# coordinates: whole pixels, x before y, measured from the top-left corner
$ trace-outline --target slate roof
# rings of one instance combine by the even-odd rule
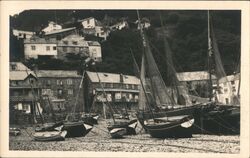
[[[89,46],[100,46],[100,43],[96,41],[87,41]]]
[[[77,71],[63,70],[38,70],[36,73],[38,77],[43,78],[78,78],[82,76],[78,74]]]
[[[71,35],[67,36],[60,41],[58,42],[58,46],[77,46],[88,47],[88,45],[87,41],[84,40],[84,37],[77,35]],[[73,44],[73,42],[77,42],[77,44]],[[68,43],[65,43],[66,42]]]
[[[28,75],[26,71],[10,71],[9,74],[9,80],[13,81],[17,80],[16,81],[20,80],[18,81],[23,80],[24,80],[30,75],[31,75],[36,78],[34,73],[32,72],[34,71],[28,71]]]
[[[99,77],[101,82],[106,83],[122,83],[120,82],[121,80],[120,76],[122,76],[123,82],[125,84],[140,84],[140,80],[135,76],[125,75],[116,74],[112,73],[108,73],[98,72],[98,75],[97,74],[96,72],[92,72],[88,71],[86,72],[90,80],[90,81],[95,83],[99,82],[98,76],[100,76]]]
[[[57,34],[60,33],[70,31],[76,29],[75,27],[70,27],[72,28],[67,28],[58,30],[54,30],[50,32],[45,33],[45,35]]]
[[[208,80],[209,78],[209,73],[206,71],[197,71],[193,72],[183,72],[177,73],[177,77],[179,81],[195,81]],[[216,79],[217,78],[213,75],[212,74],[212,79]]]
[[[22,71],[31,70],[22,63],[20,62],[11,62],[9,63],[10,65],[10,71],[18,71]],[[13,66],[15,66],[15,69],[13,70],[12,67]]]
[[[230,75],[219,79],[219,83],[223,83],[233,81],[241,79],[240,78],[240,73],[234,75]]]
[[[25,39],[24,42],[26,44],[55,44],[58,42],[54,39],[49,39],[41,38],[34,36],[33,37],[29,39]]]

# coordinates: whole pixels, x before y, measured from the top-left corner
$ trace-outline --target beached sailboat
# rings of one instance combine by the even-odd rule
[[[67,132],[65,131],[61,131],[63,126],[62,123],[63,122],[57,122],[56,118],[55,117],[55,113],[54,115],[53,109],[49,102],[49,107],[51,108],[52,116],[54,122],[49,123],[45,123],[45,121],[41,113],[38,105],[38,101],[36,97],[35,93],[33,89],[33,85],[31,81],[29,79],[29,82],[31,87],[33,98],[34,96],[33,104],[35,108],[38,112],[41,119],[41,121],[42,125],[40,125],[35,128],[35,132],[33,135],[34,140],[39,141],[55,141],[64,140]],[[41,103],[43,98],[40,95],[40,103]],[[28,75],[28,70],[26,70],[26,71]]]
[[[134,56],[133,58],[136,65],[137,71],[140,75],[141,87],[139,95],[139,110],[137,115],[138,119],[146,131],[153,137],[161,138],[172,137],[176,138],[181,137],[192,137],[192,128],[194,121],[193,116],[189,115],[181,115],[169,116],[165,114],[164,118],[157,115],[158,111],[161,113],[160,109],[157,107],[168,106],[172,106],[176,104],[171,97],[162,78],[150,49],[148,41],[146,36],[143,32],[142,28],[140,28],[141,35],[143,42],[143,47],[144,49],[142,57],[141,70],[139,71],[138,67],[135,61]],[[144,112],[145,110],[150,112],[151,117],[149,118],[144,117]],[[140,24],[140,17],[138,11],[138,16],[139,26]],[[149,82],[146,82],[146,75],[148,76]]]
[[[214,97],[215,105],[213,109],[206,113],[205,112],[204,119],[204,129],[212,133],[225,134],[239,134],[240,130],[240,108],[239,89],[236,96],[235,94],[234,96],[231,85],[228,80],[223,66],[216,37],[214,32],[212,24],[211,17],[208,10],[208,62],[210,77],[210,99],[211,101],[213,96]],[[229,86],[229,91],[231,99],[230,98],[231,102],[228,104],[224,104],[219,102],[219,100],[215,94],[219,94],[221,90],[221,89],[218,82],[223,81],[223,83]],[[213,87],[211,79],[212,69],[215,74],[217,78],[216,88],[214,93],[212,88]],[[240,82],[240,77],[239,80]]]
[[[72,113],[67,116],[65,121],[64,121],[62,130],[66,130],[67,132],[66,138],[67,137],[83,137],[90,132],[93,127],[93,124],[90,122],[85,122],[80,115],[80,117],[77,117],[76,111],[78,98],[79,98],[79,94],[82,86],[84,77],[84,73],[83,72],[79,86],[79,90],[77,94],[76,99],[74,106],[72,110]],[[85,61],[85,65],[86,64],[91,60],[86,59]],[[84,118],[92,118],[92,116],[88,116]]]
[[[102,95],[104,96],[105,102],[103,100],[102,102],[104,110],[105,120],[107,111],[106,110],[106,105],[109,109],[109,112],[112,118],[112,122],[108,122],[107,128],[112,138],[121,138],[125,135],[132,135],[136,134],[137,120],[138,119],[134,119],[130,120],[130,119],[131,118],[122,116],[122,115],[119,111],[114,109],[114,106],[112,106],[110,101],[107,99],[107,95],[100,78],[98,72],[96,72],[97,77],[100,85],[102,89]],[[115,115],[116,114],[120,116],[120,118],[116,118]]]

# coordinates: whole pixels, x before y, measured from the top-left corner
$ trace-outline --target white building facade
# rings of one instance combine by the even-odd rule
[[[27,31],[20,30],[14,29],[13,29],[13,35],[17,37],[19,39],[28,39],[32,37],[34,34],[35,36],[35,32]]]
[[[26,39],[24,42],[24,51],[25,59],[33,58],[37,59],[40,56],[50,56],[56,58],[57,58],[57,42],[54,40],[47,40],[40,38],[32,38],[30,39]]]
[[[89,57],[95,61],[97,62],[101,62],[102,60],[102,53],[101,46],[98,42],[94,41],[88,41],[89,53]]]
[[[81,20],[83,22],[81,22],[84,29],[95,28],[96,24],[96,19],[92,17],[89,18],[88,18]]]
[[[221,78],[218,82],[218,90],[216,92],[216,98],[219,103],[228,104],[239,104],[240,99],[239,97],[240,79],[240,75],[239,73],[237,74],[228,76]]]
[[[62,28],[62,26],[55,23],[56,22],[50,21],[52,22],[49,22],[48,26],[41,31],[44,31],[46,33],[56,30],[61,30]]]

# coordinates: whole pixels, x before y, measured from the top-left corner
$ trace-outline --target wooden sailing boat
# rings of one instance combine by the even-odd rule
[[[93,127],[93,124],[89,122],[85,122],[82,118],[76,118],[76,113],[75,113],[77,105],[78,97],[79,97],[80,89],[81,89],[84,77],[84,73],[83,73],[79,86],[79,92],[77,94],[75,104],[73,108],[73,110],[72,114],[67,116],[66,120],[64,122],[62,130],[66,130],[67,132],[66,138],[67,137],[82,137],[89,133]],[[87,64],[89,61],[90,60],[85,60],[85,64]]]
[[[49,105],[52,111],[53,117],[54,122],[52,123],[44,123],[44,119],[41,113],[39,108],[37,98],[36,100],[35,94],[33,88],[33,86],[30,80],[29,81],[31,88],[34,99],[33,103],[35,108],[33,109],[37,109],[38,112],[41,118],[42,124],[42,125],[37,127],[33,136],[35,141],[53,141],[64,140],[66,135],[67,131],[61,131],[62,127],[63,126],[61,122],[56,122],[56,119],[53,112],[53,109],[49,103]],[[42,99],[40,95],[40,103]],[[28,75],[28,70],[26,70],[26,71]]]
[[[218,102],[217,96],[214,96],[212,88],[212,83],[211,79],[212,69],[214,69],[215,74],[217,78],[217,86],[216,93],[219,93],[220,89],[219,85],[219,81],[220,79],[224,79],[227,85],[228,83],[229,85],[227,78],[221,59],[221,58],[217,42],[211,21],[209,11],[208,12],[208,62],[210,77],[210,99],[211,101],[213,96],[214,97],[215,103],[215,105],[213,109],[206,113],[205,112],[204,119],[204,123],[206,131],[209,131],[213,133],[220,134],[239,134],[240,124],[240,109],[239,102],[240,104],[239,95],[239,90],[237,96],[234,96],[237,101],[236,103],[232,103],[228,105],[224,104]],[[232,87],[229,87],[230,94],[232,94]]]
[[[146,131],[153,137],[161,138],[172,137],[176,138],[183,137],[192,137],[192,127],[194,120],[191,115],[181,115],[169,116],[165,114],[165,117],[161,117],[157,116],[157,107],[161,107],[163,105],[167,106],[168,105],[173,105],[175,104],[171,97],[170,97],[165,84],[162,78],[155,61],[150,49],[148,41],[146,36],[143,31],[141,27],[140,30],[143,41],[144,52],[143,52],[141,68],[140,75],[140,79],[142,88],[140,89],[139,100],[139,110],[137,116],[140,122]],[[144,118],[144,112],[148,108],[151,114],[151,118]],[[150,83],[146,83],[146,72],[149,79]],[[139,24],[140,26],[140,22],[139,11],[138,13],[138,18]],[[147,87],[149,87],[149,93]],[[135,60],[134,61],[136,64]],[[138,70],[138,66],[137,67]]]
[[[132,135],[136,134],[137,121],[136,119],[130,120],[129,117],[120,119],[116,119],[114,116],[115,112],[113,106],[112,106],[110,101],[107,99],[107,95],[105,89],[104,91],[103,83],[102,85],[101,80],[97,71],[96,70],[96,74],[100,85],[102,89],[102,94],[103,94],[106,101],[107,102],[104,102],[102,101],[104,109],[104,116],[107,113],[105,109],[106,105],[108,106],[109,110],[110,113],[112,118],[112,122],[109,122],[107,126],[108,131],[112,138],[121,138],[125,135]],[[119,113],[118,111],[115,113]]]

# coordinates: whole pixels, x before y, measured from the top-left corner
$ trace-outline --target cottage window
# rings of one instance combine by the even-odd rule
[[[224,93],[227,93],[228,91],[228,89],[226,87],[224,90]]]
[[[67,45],[68,43],[68,41],[63,41],[63,43]]]
[[[233,93],[234,92],[236,92],[236,89],[234,85],[232,88]]]
[[[229,104],[229,99],[227,98],[225,98],[226,104]]]
[[[139,86],[138,85],[134,85],[134,89],[138,90],[139,88]]]
[[[133,86],[130,84],[128,86],[129,89],[132,89]]]
[[[42,89],[42,95],[52,95],[52,90],[50,89]]]
[[[32,79],[29,80],[31,85],[32,84],[34,83],[34,80]]]
[[[116,100],[120,100],[121,98],[121,93],[115,93],[115,98]]]
[[[79,43],[76,41],[71,42],[74,44],[72,45],[77,45]]]
[[[113,86],[115,88],[120,88],[120,84],[118,83],[114,83]]]
[[[56,46],[53,46],[53,50],[57,50]]]
[[[135,101],[138,101],[139,97],[138,95],[135,95],[134,98]]]
[[[231,84],[234,85],[235,83],[235,81],[231,81]]]
[[[67,79],[67,83],[68,85],[72,85],[72,79]]]
[[[57,80],[57,85],[63,85],[63,81],[59,80]]]
[[[126,85],[126,89],[129,89],[129,85],[127,83]]]
[[[112,84],[111,83],[107,83],[106,86],[106,88],[112,88]]]
[[[51,81],[49,80],[48,79],[46,84],[48,85],[51,85]]]
[[[90,22],[90,20],[87,20],[87,24],[91,23]]]
[[[31,50],[36,50],[36,46],[32,45],[31,48]]]
[[[63,90],[62,89],[58,89],[58,95],[62,95],[63,94]]]
[[[68,89],[68,95],[73,95],[73,89]]]
[[[50,46],[46,46],[46,51],[49,51],[50,50]]]

